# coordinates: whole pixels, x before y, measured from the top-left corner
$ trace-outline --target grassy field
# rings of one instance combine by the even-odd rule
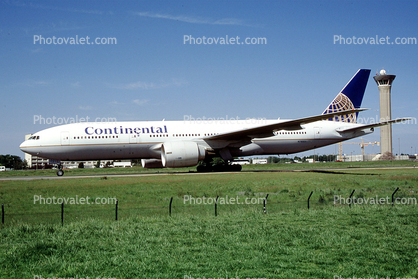
[[[238,278],[333,278],[337,275],[344,277],[413,278],[418,276],[418,252],[417,215],[416,208],[408,207],[373,207],[331,208],[324,210],[301,210],[263,215],[253,211],[236,212],[220,217],[196,217],[190,216],[131,218],[121,222],[115,222],[92,219],[69,224],[63,227],[55,225],[22,225],[10,227],[0,231],[2,255],[0,261],[2,278],[40,278],[35,276],[49,277],[108,278]]]
[[[308,163],[296,164],[286,164],[282,163],[278,164],[252,165],[243,165],[243,171],[258,171],[293,170],[321,169],[362,168],[367,168],[371,167],[374,168],[397,167],[411,167],[418,166],[418,162],[412,161],[374,161],[370,162],[344,162],[316,163],[312,164]],[[80,175],[107,175],[124,174],[147,173],[183,173],[196,172],[196,167],[182,168],[152,169],[145,169],[139,166],[129,168],[120,168],[84,169],[64,169],[65,176]],[[16,177],[39,176],[56,176],[57,170],[26,170],[24,171],[14,171],[0,172],[0,178],[5,177]]]
[[[204,278],[305,278],[366,277],[413,278],[418,276],[418,213],[416,204],[392,206],[386,202],[397,187],[401,188],[394,196],[405,200],[418,198],[418,170],[401,168],[377,170],[348,168],[342,171],[330,172],[260,172],[193,174],[177,174],[131,177],[119,177],[103,176],[95,178],[17,181],[0,181],[0,202],[5,205],[5,222],[0,231],[0,278],[76,277],[81,278]],[[53,197],[70,200],[89,197],[89,201],[118,198],[118,221],[115,221],[115,203],[65,204],[64,226],[61,226],[61,206],[57,204],[46,204],[47,199]],[[333,204],[335,196],[348,198],[353,189],[355,198],[363,200],[362,205]],[[210,198],[220,197],[217,218],[214,213],[214,203],[209,204]],[[263,213],[263,199],[268,193],[267,214]],[[172,216],[168,216],[169,197],[173,197]],[[384,204],[370,204],[370,200],[385,198]],[[307,199],[312,190],[310,210],[307,209]],[[234,204],[220,203],[232,198],[236,200]],[[195,198],[195,203],[185,202],[185,197]],[[208,204],[197,203],[205,197]],[[45,205],[35,199],[45,198]],[[256,203],[245,204],[247,199]]]

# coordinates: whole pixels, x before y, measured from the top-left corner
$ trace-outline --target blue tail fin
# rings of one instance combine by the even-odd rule
[[[351,109],[360,108],[361,104],[369,77],[371,71],[367,69],[359,69],[357,72],[330,104],[325,110],[322,114],[326,114]],[[336,117],[328,119],[331,121],[335,121],[348,122],[355,123],[357,118],[358,113],[354,114],[355,113]]]

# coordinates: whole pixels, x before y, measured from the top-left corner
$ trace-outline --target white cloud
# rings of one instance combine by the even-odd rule
[[[183,86],[188,84],[189,83],[178,79],[172,79],[168,82],[163,82],[157,83],[140,81],[124,84],[117,86],[115,86],[115,88],[122,89],[132,90],[141,89],[141,90],[158,89],[172,87],[178,87]]]
[[[155,13],[145,12],[138,12],[133,14],[141,16],[143,17],[156,18],[172,20],[190,23],[197,24],[201,24],[222,25],[239,25],[244,26],[246,25],[242,20],[233,18],[227,18],[216,20],[209,18],[194,17],[188,16],[176,16],[172,15]]]
[[[97,14],[101,15],[105,13],[104,12],[99,10],[90,10],[80,9],[70,8],[66,8],[55,6],[41,5],[43,4],[26,3],[19,1],[13,1],[8,3],[9,5],[18,6],[16,7],[34,8],[46,10],[54,10],[58,11],[71,12],[89,14]]]
[[[33,85],[42,85],[43,86],[51,84],[50,83],[46,81],[33,81]]]
[[[123,89],[130,89],[128,90],[137,89],[143,89],[147,90],[148,89],[152,89],[158,87],[157,85],[153,83],[150,83],[139,81],[138,82],[130,83],[122,86]]]
[[[81,110],[92,110],[95,109],[91,106],[84,106],[80,105],[79,108]]]
[[[34,48],[36,49],[32,49],[31,52],[34,53],[38,53],[43,52],[43,49],[41,48]]]
[[[134,103],[140,106],[142,106],[149,102],[149,100],[144,99],[140,100],[142,99],[137,99],[133,100]]]
[[[109,104],[114,105],[123,105],[124,103],[119,102],[115,100],[115,101],[110,102]]]
[[[51,83],[50,81],[36,80],[28,80],[14,84],[17,86],[32,87],[46,86],[51,85]]]

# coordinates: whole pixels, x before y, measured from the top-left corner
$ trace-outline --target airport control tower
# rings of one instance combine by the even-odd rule
[[[378,75],[374,76],[374,80],[375,80],[378,86],[380,95],[380,121],[386,121],[391,120],[391,87],[392,83],[396,76],[397,75],[387,75],[385,70],[382,69]],[[380,141],[381,147],[381,155],[385,154],[387,152],[392,152],[392,133],[391,124],[380,127],[381,133],[381,137]]]

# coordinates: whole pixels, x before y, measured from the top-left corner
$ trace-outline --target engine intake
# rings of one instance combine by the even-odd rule
[[[184,142],[181,141],[177,142],[167,142],[162,144],[161,153],[161,160],[163,167],[186,167],[193,166],[197,165],[199,160],[203,160],[206,154],[205,147],[201,146],[194,142]]]

